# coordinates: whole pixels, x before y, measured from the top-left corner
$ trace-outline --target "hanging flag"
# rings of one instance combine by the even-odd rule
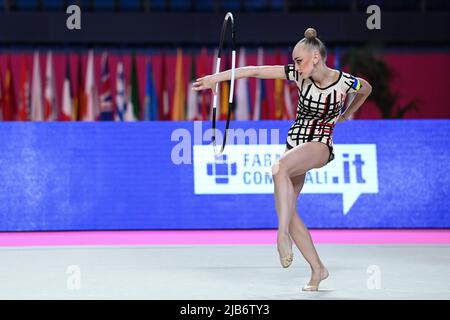
[[[236,81],[237,90],[236,91],[236,104],[237,102],[236,111],[236,120],[249,120],[251,111],[250,108],[251,103],[250,102],[250,94],[249,89],[248,78],[242,78]],[[246,67],[246,53],[245,48],[241,48],[239,54],[239,58],[238,67]]]
[[[267,90],[266,86],[267,84],[265,80],[263,79],[261,83],[261,98],[260,96],[261,102],[261,119],[266,120],[271,120],[273,119],[272,115],[273,115],[270,109],[270,107],[267,94]]]
[[[196,91],[199,98],[199,120],[209,120],[209,112],[211,105],[211,92],[208,90],[204,90],[200,91]],[[202,47],[200,51],[200,63],[198,66],[198,70],[197,74],[199,74],[198,78],[205,76],[208,74],[215,74],[215,69],[214,65],[212,73],[207,70],[208,59],[207,52],[206,48]]]
[[[39,53],[35,51],[34,55],[33,64],[32,86],[31,95],[31,121],[44,121],[44,112],[42,94],[42,86],[41,79],[40,62]]]
[[[256,79],[255,94],[255,102],[252,116],[253,120],[260,120],[262,111],[261,112],[262,106],[263,99],[262,101],[263,94],[263,92],[265,96],[265,90],[263,90],[265,86],[264,84],[264,79]],[[264,53],[263,48],[259,47],[257,53],[257,65],[260,66],[264,65]]]
[[[3,120],[6,121],[12,121],[16,120],[16,110],[17,108],[12,76],[12,72],[11,63],[9,57],[7,59],[7,67],[5,75],[4,91]]]
[[[46,69],[46,77],[44,99],[44,121],[53,121],[57,120],[58,107],[57,104],[56,90],[54,70],[53,64],[52,53],[50,50],[47,54]]]
[[[85,97],[84,96],[84,89],[82,71],[82,58],[80,53],[78,56],[77,78],[77,90],[73,100],[73,113],[72,118],[76,121],[80,121],[81,119],[82,110],[84,110]]]
[[[229,102],[230,86],[231,81],[222,81],[219,86],[220,88],[221,86],[221,91],[220,96],[218,93],[218,102],[220,99],[220,107],[218,103],[217,107],[217,112],[220,116],[219,119],[222,120],[226,120],[229,106]],[[225,71],[230,69],[229,59],[226,55],[223,59],[225,60]],[[233,115],[233,113],[230,117],[231,120]]]
[[[128,93],[129,93],[128,102],[125,114],[125,121],[137,121],[141,120],[141,109],[137,75],[137,70],[135,53],[133,53],[132,56],[130,81]]]
[[[260,83],[259,92],[259,110],[260,119],[265,120],[269,120],[273,119],[274,115],[274,110],[271,109],[270,106],[267,94],[267,83],[265,79],[259,79]],[[264,65],[264,49],[259,47],[258,52],[258,65]]]
[[[63,91],[62,108],[60,116],[60,120],[63,121],[70,121],[72,120],[73,112],[73,107],[72,92],[71,87],[70,70],[69,65],[70,67],[69,59],[70,58],[66,57],[66,67],[65,76],[63,84]]]
[[[88,54],[88,59],[86,71],[85,84],[84,90],[83,101],[81,105],[81,121],[96,121],[98,116],[99,110],[99,98],[95,79],[94,72],[94,55],[93,50],[90,50]]]
[[[160,101],[159,108],[159,119],[162,120],[170,120],[171,118],[170,111],[169,92],[168,90],[167,79],[166,56],[164,52],[162,54],[161,68],[160,89],[158,96],[158,101]]]
[[[190,81],[188,87],[188,93],[187,120],[192,121],[200,120],[199,109],[199,98],[198,91],[193,90],[193,84],[197,78],[196,74],[195,56],[193,55],[192,55],[191,70],[191,74]]]
[[[209,120],[209,111],[211,107],[211,95],[212,97],[211,91],[208,90],[196,91],[196,93],[199,101],[198,120]],[[207,70],[208,61],[208,57],[206,48],[202,47],[200,51],[200,62],[198,65],[198,70],[195,71],[199,75],[197,78],[203,77],[209,74],[215,74],[215,56],[214,59],[214,63],[212,71]]]
[[[23,121],[29,121],[30,119],[30,80],[27,62],[26,57],[22,54],[21,61],[21,69],[19,87],[19,95],[18,116],[18,120]]]
[[[109,68],[108,61],[108,56],[107,52],[103,52],[101,60],[101,74],[100,97],[100,120],[105,121],[110,121],[114,119],[113,114],[113,105],[111,87]]]
[[[125,115],[127,104],[127,96],[125,90],[125,78],[123,62],[119,61],[117,64],[116,81],[116,107],[115,120],[118,121],[125,121]]]
[[[285,81],[282,79],[275,79],[274,82],[274,118],[272,119],[279,120],[285,119],[286,108],[284,98],[283,86]],[[275,59],[275,63],[276,65],[280,65],[282,64],[280,52],[278,48],[276,50]]]
[[[145,115],[144,120],[158,120],[158,100],[154,81],[153,76],[153,71],[151,59],[151,55],[147,59],[147,66],[146,83],[146,87],[145,102],[144,109]]]
[[[183,56],[182,49],[177,49],[177,54],[175,76],[175,85],[173,102],[172,115],[172,120],[176,120],[180,121],[185,120],[186,114],[185,116],[186,107],[185,88],[183,68]]]

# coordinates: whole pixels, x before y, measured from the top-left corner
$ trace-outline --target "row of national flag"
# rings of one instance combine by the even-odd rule
[[[61,92],[57,92],[53,52],[44,52],[46,61],[44,83],[41,77],[40,52],[34,52],[32,69],[24,56],[20,58],[19,87],[15,92],[10,56],[6,56],[6,67],[0,71],[0,120],[7,121],[103,121],[200,120],[210,120],[211,98],[211,91],[192,91],[192,84],[198,77],[213,73],[215,69],[215,59],[207,59],[206,48],[199,51],[199,57],[192,55],[189,68],[189,75],[185,74],[187,66],[182,65],[188,60],[181,49],[177,49],[174,74],[169,75],[168,57],[164,54],[160,55],[161,63],[154,66],[150,55],[145,58],[145,94],[142,102],[141,99],[136,54],[131,54],[131,67],[127,76],[123,58],[119,58],[115,64],[115,80],[111,77],[109,58],[106,51],[101,54],[100,83],[96,82],[94,53],[92,49],[88,52],[86,66],[83,68],[79,57],[75,76],[71,74],[71,63],[69,57],[65,57],[64,79]],[[251,92],[248,78],[236,80],[235,103],[232,118],[236,120],[280,120],[293,119],[295,115],[297,92],[295,84],[281,79],[277,80],[256,79]],[[218,114],[221,120],[226,119],[228,107],[229,82],[221,82],[218,93]],[[244,47],[237,52],[237,67],[247,66],[246,51]],[[283,58],[278,49],[275,54],[275,64],[284,65],[289,59]],[[264,50],[260,47],[257,52],[257,65],[264,65]],[[229,70],[231,63],[225,58],[220,70]],[[269,96],[268,85],[269,81],[274,81],[273,85]],[[155,71],[157,67],[159,72],[157,78]]]

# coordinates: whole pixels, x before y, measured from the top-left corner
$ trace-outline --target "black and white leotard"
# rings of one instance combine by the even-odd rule
[[[311,141],[316,141],[324,143],[329,147],[330,154],[328,162],[334,159],[332,134],[336,122],[341,112],[341,108],[344,104],[347,94],[357,92],[361,87],[361,82],[355,77],[347,73],[340,71],[338,79],[330,85],[324,88],[318,87],[312,78],[305,79],[299,76],[295,69],[294,65],[290,64],[285,66],[286,78],[291,81],[295,81],[299,92],[299,96],[296,119],[289,129],[286,142],[286,146],[289,150],[303,143]]]

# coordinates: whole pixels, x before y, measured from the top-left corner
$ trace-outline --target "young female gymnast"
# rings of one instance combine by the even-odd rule
[[[322,41],[318,39],[316,29],[308,28],[305,32],[305,37],[296,44],[292,53],[293,64],[270,66],[252,66],[237,68],[235,72],[235,79],[253,77],[267,79],[286,79],[295,82],[299,90],[299,96],[296,119],[290,128],[287,135],[285,152],[272,168],[272,172],[274,184],[274,194],[278,219],[277,248],[279,253],[281,265],[287,269],[293,261],[292,239],[312,269],[312,274],[309,283],[303,287],[303,291],[317,291],[320,282],[328,277],[329,272],[320,259],[313,243],[309,232],[297,213],[296,205],[299,194],[304,184],[306,174],[309,170],[323,167],[334,159],[332,135],[335,123],[344,121],[359,108],[371,93],[371,85],[364,79],[355,77],[347,73],[330,68],[326,64],[327,51]],[[212,89],[214,93],[216,82],[231,80],[231,70],[222,72],[197,79],[192,90]],[[344,113],[340,114],[342,106],[348,93],[356,93],[356,96]]]

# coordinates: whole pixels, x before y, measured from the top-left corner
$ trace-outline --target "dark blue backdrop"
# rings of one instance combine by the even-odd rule
[[[192,143],[207,145],[200,137],[210,127],[210,123],[177,122],[93,123],[14,123],[0,122],[0,231],[166,229],[275,228],[277,224],[272,187],[266,173],[262,192],[245,185],[243,162],[235,161],[233,166],[204,166],[201,179],[194,182],[194,166],[188,163],[174,164],[182,160],[189,163],[194,157]],[[343,192],[338,185],[333,186],[331,174],[322,188],[317,184],[299,197],[298,211],[309,228],[425,228],[450,227],[450,183],[448,138],[450,134],[450,120],[378,120],[374,121],[352,121],[337,124],[334,135],[336,159],[323,169],[342,168],[341,172],[355,172],[350,190],[357,193],[369,183],[376,187],[376,192],[361,193],[347,209],[343,209]],[[256,122],[234,121],[231,128],[279,130],[281,144],[290,125],[289,121],[262,121]],[[212,183],[218,187],[232,183],[233,187],[223,194],[195,194],[195,186],[201,187],[203,183]],[[362,154],[363,166],[350,162],[350,167],[345,165],[346,154],[350,154],[351,161]],[[357,145],[367,145],[373,148],[375,157],[370,156]],[[207,191],[221,193],[220,189],[207,187]],[[234,156],[244,156],[246,149]],[[253,155],[259,151],[254,145]],[[344,174],[339,178],[343,184]],[[215,179],[221,174],[223,179]]]

